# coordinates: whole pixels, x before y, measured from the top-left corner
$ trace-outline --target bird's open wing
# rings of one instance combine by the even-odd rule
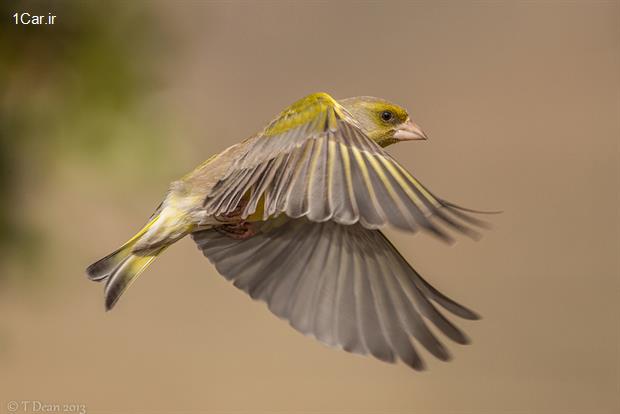
[[[437,224],[440,222],[461,232],[476,236],[475,232],[446,213],[454,209],[434,196],[385,151],[364,134],[350,114],[329,95],[318,93],[302,99],[284,111],[261,133],[243,143],[244,150],[204,200],[208,215],[224,215],[232,213],[243,199],[242,218],[258,213],[263,220],[281,213],[293,218],[305,217],[316,222],[331,220],[341,224],[361,223],[366,228],[374,229],[389,225],[412,232],[422,227],[449,241],[451,237]],[[470,218],[457,211],[461,218]]]
[[[406,261],[380,231],[367,229],[359,224],[347,226],[330,222],[316,223],[303,219],[290,220],[282,218],[285,224],[256,223],[260,228],[258,234],[246,240],[234,240],[212,229],[196,232],[192,236],[199,247],[221,274],[253,298],[265,301],[272,312],[289,321],[294,328],[331,346],[336,346],[350,352],[372,355],[381,360],[393,362],[397,357],[415,369],[423,369],[423,363],[410,339],[411,335],[437,358],[444,360],[450,358],[448,352],[431,331],[425,321],[429,321],[450,338],[459,343],[468,343],[467,337],[437,310],[434,303],[463,318],[478,319],[476,314],[441,294],[421,277]]]

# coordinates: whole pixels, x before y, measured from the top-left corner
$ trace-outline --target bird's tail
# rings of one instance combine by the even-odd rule
[[[159,218],[159,214],[157,214],[133,237],[117,250],[92,264],[85,270],[90,280],[97,281],[105,281],[105,304],[106,310],[110,310],[115,304],[121,295],[135,280],[155,259],[167,246],[161,246],[151,249],[134,250],[135,246],[150,228],[156,223]]]

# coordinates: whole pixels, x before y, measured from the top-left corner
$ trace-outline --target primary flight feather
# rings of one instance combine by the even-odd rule
[[[459,207],[436,197],[382,148],[401,141],[427,139],[402,107],[378,98],[360,97],[337,101],[325,93],[316,93],[300,100],[286,109],[259,133],[213,156],[181,179],[172,183],[166,196],[145,227],[119,249],[88,267],[86,272],[91,280],[105,281],[105,306],[109,311],[130,284],[167,247],[189,234],[220,273],[252,297],[265,301],[273,313],[289,321],[294,328],[327,344],[392,362],[398,359],[417,370],[424,366],[410,336],[439,359],[446,360],[450,355],[427,326],[427,320],[457,343],[467,343],[467,337],[437,310],[436,304],[462,318],[477,319],[477,315],[438,292],[415,271],[378,229],[389,225],[409,232],[423,229],[446,241],[452,241],[449,229],[474,237],[478,234],[466,224],[482,224]]]

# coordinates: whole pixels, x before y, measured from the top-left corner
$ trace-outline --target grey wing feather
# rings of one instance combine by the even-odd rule
[[[244,143],[244,150],[206,197],[204,205],[207,214],[214,216],[229,214],[236,209],[242,199],[247,199],[241,214],[243,219],[255,213],[262,203],[262,221],[282,213],[294,218],[305,217],[316,222],[331,220],[341,224],[361,223],[365,228],[376,229],[389,225],[408,231],[415,231],[421,227],[446,241],[453,241],[451,236],[439,224],[475,238],[478,233],[458,220],[477,225],[477,221],[436,197],[362,131],[342,108],[328,107],[306,123],[272,136],[259,134]]]
[[[345,226],[330,221],[318,223],[303,219],[279,220],[284,224],[260,223],[257,235],[245,240],[234,240],[213,230],[204,230],[191,234],[198,246],[221,274],[253,298],[265,301],[272,312],[289,322],[298,331],[313,336],[327,345],[340,347],[347,351],[362,354],[370,354],[381,360],[391,362],[398,358],[414,369],[423,369],[424,365],[410,337],[439,359],[449,360],[449,353],[427,326],[428,321],[450,338],[460,343],[467,343],[467,337],[434,306],[440,306],[454,314],[467,319],[478,319],[475,313],[443,295],[422,278],[406,261],[380,231],[368,229],[359,224]]]

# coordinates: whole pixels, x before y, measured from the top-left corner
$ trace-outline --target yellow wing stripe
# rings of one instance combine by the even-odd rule
[[[351,147],[351,150],[363,175],[365,183],[369,193],[369,195],[377,211],[383,219],[385,215],[382,208],[379,203],[376,194],[372,185],[369,173],[366,165],[363,159],[361,152],[356,147]]]
[[[337,101],[325,92],[319,92],[303,98],[296,102],[280,113],[280,115],[266,127],[262,134],[266,137],[271,137],[279,135],[313,121],[322,113],[329,112],[330,119],[329,120],[331,126],[337,115],[342,117],[343,111]]]
[[[426,212],[425,216],[431,214],[428,208],[422,201],[415,192],[412,191],[407,183],[394,167],[392,163],[388,162],[384,157],[380,157],[381,161],[386,168],[392,175],[393,178],[398,182],[401,187],[407,194],[414,203],[416,205],[421,209],[423,208]]]
[[[345,174],[346,180],[347,189],[352,206],[353,207],[355,216],[359,215],[358,214],[357,202],[355,198],[354,190],[352,181],[351,170],[351,163],[348,152],[348,148],[343,144],[339,144],[339,147],[344,166],[343,170]]]
[[[402,201],[398,196],[391,183],[389,179],[385,174],[384,170],[374,156],[368,153],[365,153],[367,159],[370,163],[372,165],[373,169],[379,176],[390,196],[395,203],[398,209],[403,215],[405,218],[409,214],[405,214],[406,208]]]
[[[322,151],[322,147],[324,138],[322,137],[315,140],[313,148],[313,152],[311,156],[309,171],[308,184],[307,189],[310,190],[313,188],[313,184],[316,177],[316,168],[318,161],[319,156]]]
[[[328,122],[328,126],[327,124],[329,130],[334,131],[338,128],[337,115],[335,108],[329,108],[331,109],[327,111]]]
[[[303,148],[303,152],[298,160],[294,170],[289,185],[288,194],[292,191],[297,180],[301,174],[301,172],[307,159],[310,155],[310,151],[312,151],[313,145],[313,140],[310,140]]]
[[[334,167],[335,159],[336,143],[330,139],[328,142],[327,175],[326,184],[327,182],[327,189],[326,193],[327,195],[328,209],[332,212],[333,204],[332,198],[333,196],[333,187]]]
[[[416,187],[426,198],[432,202],[434,206],[438,208],[442,206],[440,202],[421,185],[417,179],[416,179],[407,171],[397,163],[395,163],[399,169]]]

